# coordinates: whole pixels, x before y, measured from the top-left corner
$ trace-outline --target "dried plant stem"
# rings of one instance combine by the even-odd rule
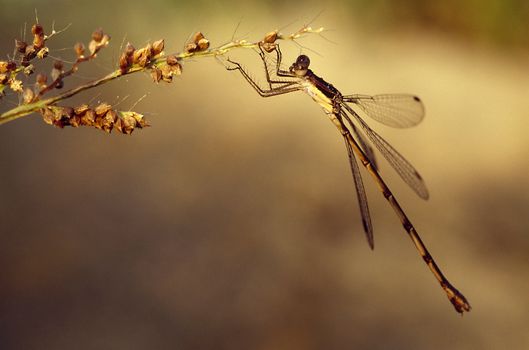
[[[172,56],[180,60],[202,57],[212,57],[221,56],[234,49],[251,49],[263,44],[263,41],[254,42],[250,42],[243,40],[237,40],[214,48],[202,50],[186,50],[183,52],[168,56],[164,56],[154,59],[145,66],[135,64],[126,70],[118,69],[107,75],[98,79],[76,87],[55,96],[49,98],[23,104],[0,115],[0,125],[17,119],[39,111],[46,107],[73,96],[81,92],[101,85],[125,75],[147,70],[148,69],[157,66],[166,62],[168,57]],[[272,36],[274,40],[269,43],[271,46],[275,40],[295,40],[307,33],[321,33],[324,28],[313,29],[306,26],[291,35],[282,35],[276,31],[267,34],[265,41]],[[63,76],[67,76],[77,70],[78,61],[72,70],[65,73]],[[48,87],[42,94],[51,90],[53,86]],[[88,57],[81,60],[87,61]]]

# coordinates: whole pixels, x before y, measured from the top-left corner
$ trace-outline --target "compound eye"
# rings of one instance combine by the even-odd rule
[[[297,59],[296,61],[296,65],[301,69],[308,69],[308,68],[310,64],[310,60],[308,56],[304,55],[300,55]]]

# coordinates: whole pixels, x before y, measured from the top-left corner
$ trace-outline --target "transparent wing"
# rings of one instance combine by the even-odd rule
[[[350,123],[351,127],[351,131],[353,135],[358,141],[362,149],[365,153],[372,165],[375,170],[379,169],[378,168],[377,162],[376,160],[374,151],[365,138],[357,129],[354,125],[355,124]],[[343,116],[344,112],[341,112],[343,118]],[[347,117],[344,118],[348,119]]]
[[[356,104],[369,116],[373,119],[381,123],[392,127],[401,128],[406,128],[416,125],[421,122],[424,117],[424,107],[421,101],[417,96],[406,94],[383,94],[374,96],[364,95],[348,95],[343,97],[343,101]]]
[[[344,103],[341,104],[355,119],[359,124],[365,134],[369,139],[387,160],[405,182],[416,192],[418,196],[424,199],[428,199],[429,194],[425,184],[422,178],[416,169],[386,141],[368,126],[365,122],[351,107]],[[351,120],[345,113],[344,116],[350,124],[353,124]]]
[[[352,147],[349,142],[346,136],[344,136],[346,146],[348,153],[350,165],[354,180],[362,219],[363,226],[369,246],[374,250],[374,240],[373,229],[372,225],[369,211],[367,198],[365,190],[359,169]]]

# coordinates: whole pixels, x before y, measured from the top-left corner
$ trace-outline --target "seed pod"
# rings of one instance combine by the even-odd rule
[[[47,75],[43,73],[38,73],[35,79],[37,84],[43,86],[41,85],[45,85],[47,81]]]
[[[153,67],[151,70],[151,76],[154,82],[158,83],[162,78],[162,73],[160,69],[156,67]]]
[[[89,110],[89,106],[86,104],[82,104],[82,105],[75,107],[74,110],[75,115],[83,115],[87,111]]]
[[[173,65],[179,64],[178,59],[175,55],[169,55],[168,57],[167,55],[166,62],[167,64],[172,66]]]
[[[59,69],[53,68],[51,72],[51,79],[54,81],[60,78],[61,74],[61,71]]]
[[[132,56],[133,55],[135,50],[134,46],[130,43],[127,43],[125,50],[125,54],[128,56]]]
[[[198,43],[198,41],[204,38],[204,35],[200,32],[196,32],[193,36],[191,40],[192,42],[197,43]]]
[[[126,134],[131,134],[134,129],[136,126],[136,121],[134,117],[132,115],[123,113],[122,114],[117,123],[116,122],[116,127],[121,133]]]
[[[16,63],[13,61],[0,61],[0,73],[5,73],[16,69]]]
[[[55,60],[54,63],[54,68],[60,70],[64,69],[63,68],[63,62],[59,60]]]
[[[102,28],[98,28],[93,32],[91,37],[92,39],[93,40],[98,43],[102,41],[104,34]]]
[[[88,47],[90,54],[90,55],[94,55],[98,49],[98,44],[95,40],[91,40],[88,46]]]
[[[28,63],[24,68],[23,73],[27,76],[28,76],[34,73],[34,66],[28,62]]]
[[[37,53],[37,51],[33,45],[27,45],[25,49],[25,51],[24,58],[29,61],[35,57]]]
[[[81,124],[81,117],[79,115],[75,114],[70,118],[69,123],[69,125],[73,127],[79,127]]]
[[[197,51],[198,49],[198,45],[196,43],[193,42],[187,43],[183,50],[187,53],[192,53]]]
[[[27,48],[27,43],[23,41],[16,39],[15,38],[15,42],[16,50],[20,53],[24,54],[25,52],[26,46]]]
[[[23,101],[26,105],[27,104],[33,101],[35,95],[32,89],[28,88],[25,88],[23,94],[22,93]]]
[[[118,117],[116,112],[115,111],[111,109],[106,113],[102,119],[102,129],[107,132],[110,133],[114,125],[114,124]]]
[[[42,59],[48,56],[49,50],[49,48],[48,47],[44,47],[37,52],[37,57],[40,59]]]
[[[42,35],[35,35],[34,39],[33,40],[33,45],[36,49],[40,49],[44,47],[45,42],[44,40],[44,36]]]
[[[40,112],[43,118],[43,121],[47,124],[52,125],[55,119],[54,117],[54,113],[50,108],[46,107],[42,109],[41,108]]]
[[[150,47],[146,47],[135,51],[133,55],[133,61],[134,63],[140,65],[138,66],[144,67],[147,65],[150,60],[151,56],[151,52]]]
[[[152,50],[153,56],[156,56],[160,54],[164,49],[164,41],[165,40],[161,39],[157,41],[155,41],[152,45]]]
[[[81,125],[89,126],[93,126],[94,124],[96,119],[96,115],[94,110],[90,109],[84,112],[84,113],[81,117]]]
[[[178,76],[182,74],[182,68],[181,64],[177,62],[176,64],[170,66],[172,71],[173,75],[177,75]]]
[[[95,108],[95,112],[97,116],[102,116],[106,114],[110,109],[111,111],[111,105],[110,105],[106,103],[102,103]]]
[[[23,84],[21,80],[13,79],[10,80],[10,85],[9,85],[12,91],[17,92],[19,93],[23,91]]]
[[[197,42],[198,48],[199,51],[203,51],[208,49],[210,45],[209,41],[207,39],[203,38]]]
[[[274,31],[267,33],[264,38],[263,41],[265,43],[273,44],[277,40],[278,34],[278,32],[277,31]]]
[[[83,43],[79,42],[74,45],[74,51],[75,51],[78,58],[80,58],[84,57],[85,49],[85,47]]]
[[[127,57],[126,53],[122,53],[120,56],[119,63],[119,67],[122,74],[126,73],[127,72],[130,65],[129,62],[129,57]]]
[[[172,66],[167,65],[163,65],[162,67],[161,65],[161,72],[163,81],[168,82],[168,83],[172,82],[172,78],[173,74]]]
[[[42,35],[44,34],[43,27],[39,24],[34,24],[31,30],[33,35]]]

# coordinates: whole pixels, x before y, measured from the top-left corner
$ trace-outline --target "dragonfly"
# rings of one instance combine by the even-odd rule
[[[259,54],[264,65],[267,87],[261,87],[238,62],[227,59],[231,64],[225,68],[232,71],[237,70],[256,91],[261,97],[271,97],[299,91],[305,92],[322,107],[327,116],[336,127],[344,139],[357,195],[364,230],[370,248],[374,249],[373,230],[366,193],[358,165],[357,158],[374,180],[383,195],[395,212],[420,255],[444,291],[457,312],[462,314],[471,310],[471,306],[463,294],[456,289],[444,275],[423,242],[416,229],[379,173],[372,144],[376,148],[401,177],[416,193],[420,198],[427,199],[429,195],[425,184],[419,173],[405,158],[377,133],[371,129],[360,115],[364,114],[381,123],[395,128],[406,128],[419,124],[424,117],[424,106],[419,97],[409,94],[383,94],[370,96],[361,94],[343,95],[339,90],[309,69],[310,59],[305,55],[299,55],[294,63],[286,70],[282,69],[282,54],[278,44],[271,50],[259,44]],[[275,50],[275,70],[268,61],[267,50],[268,54]]]

